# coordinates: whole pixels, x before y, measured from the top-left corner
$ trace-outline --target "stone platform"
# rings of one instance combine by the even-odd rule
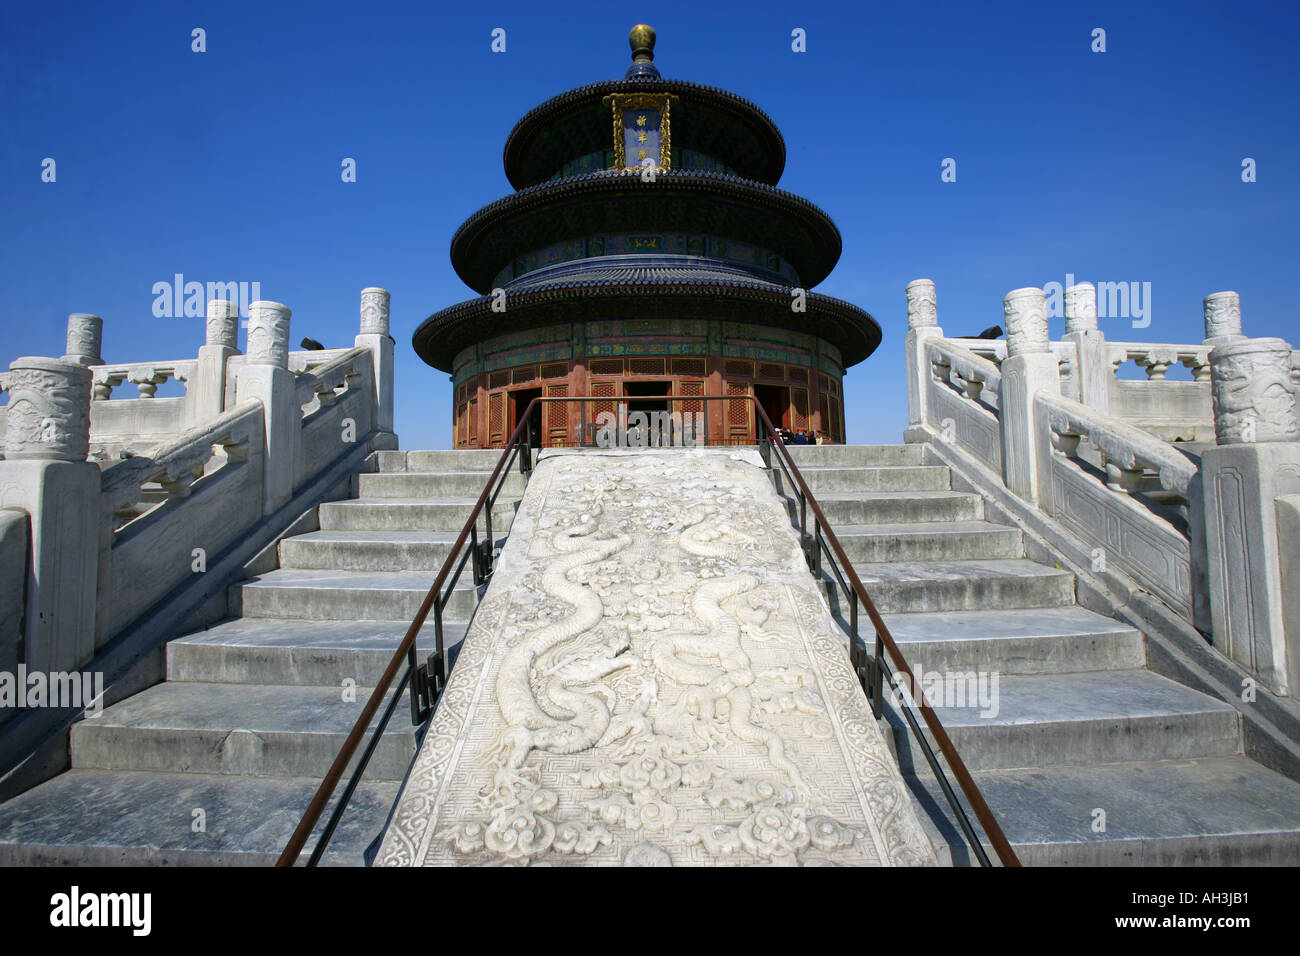
[[[536,468],[496,570],[386,832],[377,861],[381,865],[512,864],[688,865],[769,864],[925,865],[936,862],[910,797],[849,665],[843,640],[800,553],[798,536],[755,452],[699,451],[546,453]]]

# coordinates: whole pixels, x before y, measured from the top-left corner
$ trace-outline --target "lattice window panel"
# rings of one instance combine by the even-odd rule
[[[840,403],[836,401],[831,403],[831,422],[830,431],[834,441],[840,443],[844,443],[844,434],[842,428]]]
[[[748,361],[734,360],[727,360],[725,363],[725,374],[729,376],[753,377],[753,363]]]
[[[589,372],[593,375],[623,375],[623,359],[597,359],[590,362]]]
[[[563,447],[568,444],[569,434],[568,425],[570,417],[568,403],[548,402],[543,404],[543,430],[546,445],[550,447]],[[569,393],[567,384],[545,386],[545,394],[547,398],[566,397]]]
[[[543,366],[541,376],[544,379],[560,378],[568,376],[568,365],[562,364],[551,364]]]
[[[770,363],[759,363],[757,377],[768,379],[779,379],[784,380],[784,368],[782,365]]]
[[[504,442],[505,405],[506,398],[504,393],[497,392],[489,397],[489,444],[495,446]]]
[[[674,375],[691,376],[703,376],[707,374],[706,361],[702,359],[685,358],[672,360],[672,370]]]
[[[747,401],[728,401],[727,406],[727,428],[728,442],[732,444],[747,442],[750,431],[751,403]],[[748,395],[748,387],[745,383],[728,381],[726,385],[726,395]]]
[[[805,389],[797,388],[791,388],[791,428],[796,429],[808,429],[808,394]]]
[[[511,385],[517,385],[527,383],[533,381],[537,378],[537,367],[533,365],[516,368],[512,370],[511,379]]]
[[[683,379],[678,382],[676,394],[683,396],[703,396],[705,392],[705,384],[703,380],[695,380]],[[697,414],[704,411],[705,402],[700,401],[685,401],[675,403],[672,410],[679,412],[684,416]]]
[[[477,435],[478,413],[477,406],[478,402],[476,398],[469,400],[468,408],[467,443],[472,446],[477,444],[478,440]]]
[[[467,406],[463,404],[458,404],[456,408],[454,419],[454,443],[457,448],[463,447],[467,439]]]
[[[819,430],[830,435],[832,432],[830,426],[830,399],[828,395],[823,392],[820,397],[820,413]]]
[[[819,373],[818,379],[821,393],[826,394],[831,394],[830,383],[828,376],[823,373]]]
[[[791,366],[788,369],[788,378],[793,382],[808,383],[809,378],[807,369]]]
[[[598,416],[606,412],[617,414],[617,403],[613,401],[597,401],[589,403],[586,421],[589,430],[596,424]],[[589,393],[593,396],[617,396],[619,391],[618,383],[613,381],[594,381],[589,383]]]
[[[498,371],[490,374],[488,386],[490,390],[506,387],[509,383],[509,373],[505,371]]]
[[[666,375],[666,361],[661,358],[629,358],[630,373],[636,375]]]

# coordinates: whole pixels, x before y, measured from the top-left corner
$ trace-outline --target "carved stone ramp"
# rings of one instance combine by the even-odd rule
[[[380,847],[380,865],[472,864],[625,865],[927,865],[936,861],[905,786],[852,671],[840,633],[800,552],[798,537],[755,451],[699,450],[543,453]]]

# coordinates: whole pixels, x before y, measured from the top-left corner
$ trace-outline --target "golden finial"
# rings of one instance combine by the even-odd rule
[[[629,34],[629,41],[632,51],[634,61],[652,61],[654,57],[654,48],[656,40],[656,35],[653,28],[644,24],[638,24],[632,28]]]

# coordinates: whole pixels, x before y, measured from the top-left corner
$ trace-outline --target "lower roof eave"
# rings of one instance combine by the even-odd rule
[[[575,321],[577,304],[584,302],[597,309],[623,299],[611,315],[592,314],[585,317],[592,320],[664,313],[751,322],[785,328],[794,327],[830,342],[839,349],[846,369],[872,355],[881,342],[881,327],[869,313],[846,301],[812,292],[805,293],[805,312],[793,312],[790,292],[740,286],[698,285],[658,286],[581,286],[529,291],[508,296],[506,311],[493,311],[494,296],[484,296],[462,302],[429,316],[413,333],[412,344],[419,357],[433,368],[450,373],[455,356],[468,346],[495,335]],[[736,307],[752,309],[741,313]]]

